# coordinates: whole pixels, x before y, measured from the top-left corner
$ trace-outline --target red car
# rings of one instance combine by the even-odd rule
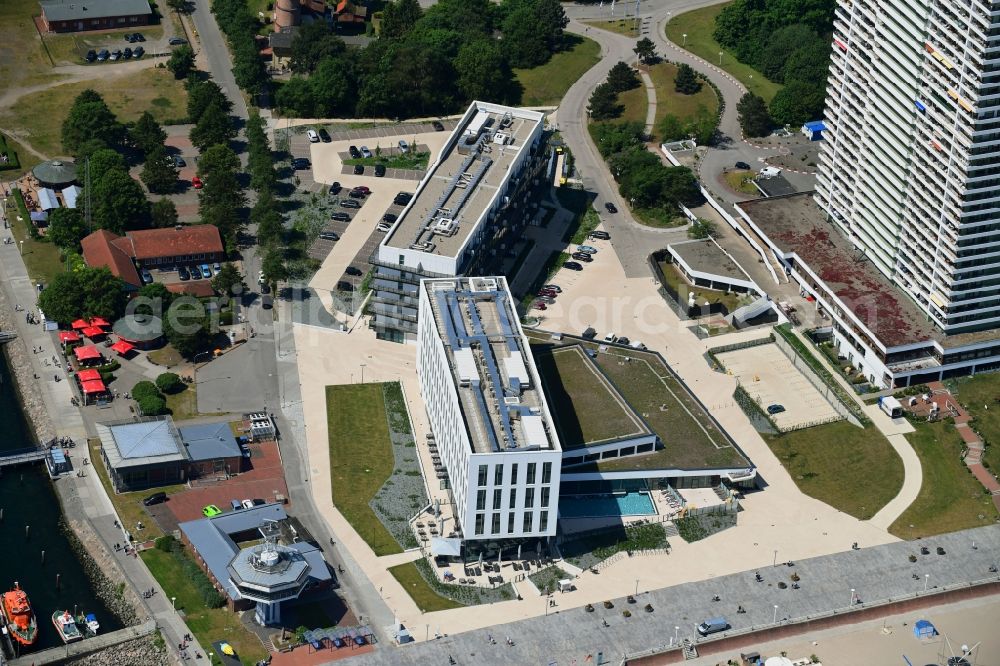
[[[358,192],[367,195],[371,193],[371,190],[366,186],[357,186],[353,188],[352,187],[352,191]]]
[[[537,296],[541,297],[544,296],[555,298],[558,294],[554,291],[550,290],[543,290],[538,291]]]
[[[545,310],[547,309],[547,305],[543,302],[539,301],[534,304],[534,308],[540,310]]]
[[[203,189],[203,182],[199,177],[193,176],[191,182],[194,189]]]

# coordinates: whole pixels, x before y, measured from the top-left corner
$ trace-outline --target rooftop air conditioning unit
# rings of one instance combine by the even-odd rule
[[[457,230],[458,224],[457,220],[450,218],[439,218],[433,226],[432,230],[436,233],[443,235],[453,235]]]

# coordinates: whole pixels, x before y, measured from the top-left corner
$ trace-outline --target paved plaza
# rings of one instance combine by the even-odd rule
[[[741,385],[762,408],[777,404],[784,407],[785,411],[771,416],[780,429],[789,429],[811,423],[828,421],[839,417],[837,412],[815,387],[776,345],[769,344],[718,354],[717,358],[729,373],[738,379]]]

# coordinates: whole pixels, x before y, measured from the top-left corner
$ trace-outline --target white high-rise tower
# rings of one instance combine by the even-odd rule
[[[821,148],[816,202],[875,266],[905,290],[946,334],[954,334],[1000,327],[1000,3],[977,0],[840,0],[836,11],[832,62],[828,83],[825,142]]]

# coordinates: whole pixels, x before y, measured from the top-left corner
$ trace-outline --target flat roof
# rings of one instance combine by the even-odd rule
[[[671,244],[667,247],[685,262],[690,269],[699,272],[737,280],[753,281],[732,257],[727,253],[712,239],[692,240]]]
[[[236,457],[242,456],[242,451],[233,434],[228,422],[220,422],[187,426],[179,428],[179,433],[191,459],[197,461]]]
[[[46,17],[50,21],[82,20],[121,16],[144,15],[153,13],[147,0],[47,0],[39,3]]]
[[[479,453],[539,450],[559,450],[559,446],[526,339],[521,331],[514,304],[504,277],[476,277],[421,281],[421,288],[426,290],[436,328],[448,358],[452,381],[455,387],[473,451]]]
[[[578,344],[544,350],[535,345],[532,350],[559,435],[560,442],[564,451],[650,434],[651,432],[590,357],[585,349]]]
[[[760,190],[764,193],[766,197],[771,197],[795,194],[797,191],[783,175],[779,174],[771,177],[758,177],[754,181]]]
[[[424,176],[414,196],[381,244],[394,248],[419,250],[432,254],[453,257],[457,255],[510,175],[511,167],[543,118],[543,113],[473,101],[476,113],[466,113],[465,121],[458,125],[436,161]]]
[[[101,424],[96,424],[96,429],[109,464],[113,468],[118,469],[178,461],[186,461],[187,457],[179,435],[170,417],[160,417],[137,422],[129,421]]]

